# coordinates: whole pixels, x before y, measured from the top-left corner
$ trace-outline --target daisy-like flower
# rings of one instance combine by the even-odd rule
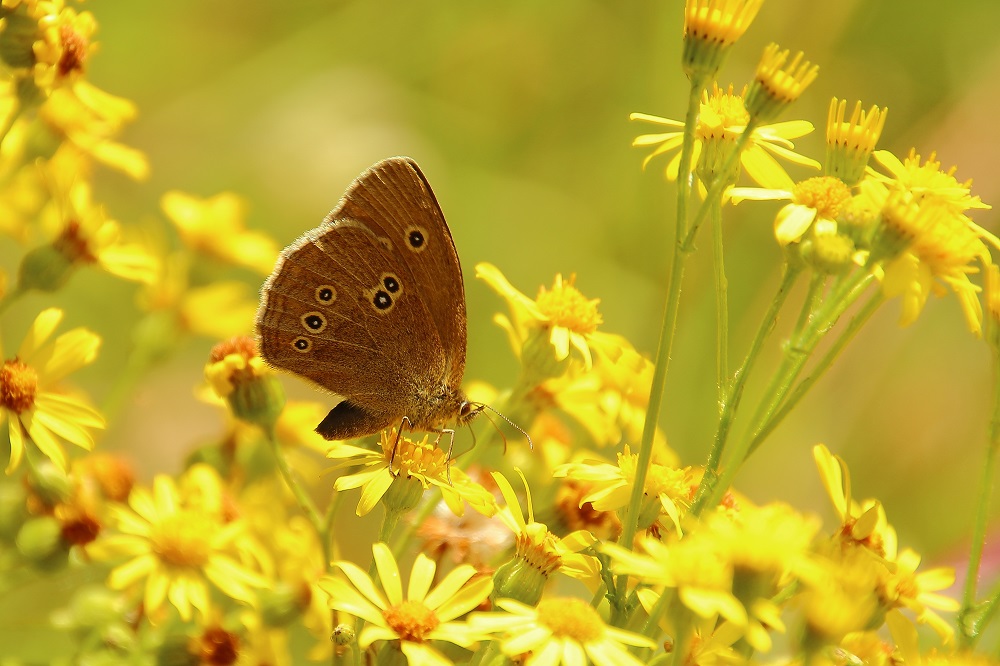
[[[574,666],[589,663],[599,666],[638,666],[645,663],[629,653],[627,646],[654,649],[657,643],[646,637],[606,625],[599,614],[588,603],[576,598],[554,597],[543,599],[534,607],[511,599],[499,599],[496,604],[504,613],[475,613],[469,623],[483,631],[498,635],[502,652],[510,657],[528,654],[525,665]]]
[[[191,254],[177,251],[166,256],[155,280],[141,291],[138,298],[139,307],[161,320],[150,327],[160,340],[146,346],[153,348],[169,348],[180,334],[190,334],[219,339],[225,339],[246,332],[248,322],[252,322],[259,304],[244,281],[216,281],[203,286],[190,285]]]
[[[497,314],[494,319],[507,332],[512,347],[524,364],[542,367],[553,364],[546,359],[554,354],[554,361],[559,364],[569,358],[571,349],[575,349],[582,357],[587,367],[592,365],[591,345],[614,345],[613,338],[596,330],[603,320],[597,308],[599,299],[588,299],[573,285],[575,275],[566,280],[558,274],[551,290],[541,287],[537,299],[531,299],[511,285],[498,268],[486,262],[476,265],[476,275],[508,302],[512,318]],[[545,339],[547,349],[541,349],[533,342],[539,338]]]
[[[507,504],[497,517],[515,534],[515,551],[513,557],[498,569],[494,577],[497,587],[496,596],[515,599],[528,603],[534,603],[538,601],[550,576],[557,571],[584,582],[591,590],[595,590],[599,581],[599,564],[595,558],[579,552],[597,543],[594,537],[589,531],[579,530],[560,538],[550,532],[546,525],[535,521],[530,492],[522,473],[517,469],[525,488],[528,516],[522,513],[518,499],[512,487],[505,477],[495,471],[492,475]]]
[[[418,554],[410,575],[407,591],[404,597],[399,568],[387,544],[377,542],[372,548],[378,579],[378,584],[356,565],[347,561],[333,562],[344,576],[326,576],[319,586],[328,593],[331,608],[359,617],[367,623],[358,636],[358,646],[363,650],[377,641],[382,641],[381,651],[376,663],[388,663],[390,651],[401,651],[408,663],[435,666],[450,666],[451,662],[431,644],[434,640],[468,647],[481,640],[482,632],[457,619],[485,602],[494,586],[490,577],[477,577],[475,568],[469,565],[460,565],[451,571],[432,589],[437,565],[422,553]]]
[[[285,405],[284,391],[272,368],[266,364],[260,356],[255,339],[249,336],[238,336],[214,346],[205,369],[205,377],[218,395],[226,401],[236,418],[268,429],[274,426]]]
[[[108,273],[127,280],[148,283],[154,281],[158,268],[158,260],[141,245],[122,241],[120,224],[107,217],[103,208],[93,203],[89,187],[85,182],[78,181],[66,188],[64,200],[42,212],[44,225],[57,230],[55,240],[28,253],[20,265],[18,289],[22,290],[37,289],[44,291],[54,291],[62,286],[78,266],[95,264]]]
[[[971,195],[971,181],[959,182],[955,176],[958,167],[953,166],[946,171],[941,169],[941,163],[933,152],[925,162],[912,148],[910,152],[902,161],[888,150],[880,150],[873,153],[876,160],[888,173],[887,175],[872,171],[872,175],[878,180],[888,185],[896,185],[910,192],[918,203],[923,203],[926,198],[944,204],[953,212],[962,213],[974,209],[991,209],[991,206],[981,201],[980,197]],[[970,228],[995,247],[1000,247],[1000,243],[995,236],[970,222]]]
[[[245,201],[233,192],[223,192],[205,200],[179,191],[169,191],[161,198],[161,208],[177,229],[187,247],[232,264],[247,267],[263,275],[269,274],[273,269],[279,250],[272,238],[263,232],[247,230],[244,225],[247,207]]]
[[[740,156],[740,164],[753,181],[766,188],[792,189],[792,180],[773,156],[779,157],[793,163],[819,169],[819,163],[795,152],[792,140],[810,134],[814,128],[808,121],[790,121],[755,127],[747,144]],[[745,89],[741,94],[734,94],[732,87],[727,90],[715,86],[711,94],[707,90],[703,94],[695,135],[693,163],[699,166],[703,153],[719,156],[734,145],[751,120],[744,104]],[[680,161],[680,149],[683,142],[684,122],[642,113],[631,113],[630,118],[669,128],[677,128],[672,131],[639,135],[633,141],[632,146],[658,146],[643,160],[643,168],[654,158],[673,151],[678,151],[667,164],[665,174],[670,181],[676,180]],[[705,185],[699,180],[703,192]]]
[[[132,121],[138,113],[134,103],[127,99],[110,94],[84,81],[79,81],[71,89],[63,88],[55,89],[39,109],[40,126],[23,128],[24,139],[29,141],[32,130],[52,135],[45,140],[58,140],[63,144],[56,153],[57,159],[67,154],[79,159],[91,159],[140,181],[148,178],[150,167],[147,158],[143,152],[114,140],[126,123]]]
[[[684,44],[683,67],[690,78],[702,77],[706,79],[714,77],[727,53],[745,32],[757,14],[764,0],[687,0],[685,8],[684,23]]]
[[[781,50],[777,44],[772,43],[767,46],[758,64],[754,80],[745,96],[747,112],[755,122],[766,123],[776,118],[785,107],[795,101],[814,80],[818,75],[818,67],[803,59],[803,53],[799,52],[789,61],[790,50]]]
[[[604,543],[600,550],[610,556],[616,574],[632,576],[645,584],[676,589],[681,602],[700,617],[706,619],[720,617],[742,628],[747,626],[747,613],[742,604],[733,594],[732,589],[734,573],[732,563],[704,540],[683,539],[675,543],[667,544],[652,536],[644,536],[639,539],[636,550],[629,550],[617,544]]]
[[[18,467],[28,443],[32,443],[61,470],[66,470],[67,460],[59,440],[66,440],[86,450],[91,450],[95,444],[89,429],[105,427],[103,417],[81,399],[61,392],[57,387],[61,379],[95,360],[101,340],[97,335],[83,328],[73,329],[49,341],[64,316],[61,310],[50,308],[38,315],[15,356],[4,361],[0,369],[0,421],[7,419],[11,454],[5,473],[10,474]]]
[[[107,559],[123,555],[133,558],[112,570],[107,583],[114,589],[123,589],[144,582],[143,604],[146,613],[155,616],[167,601],[176,608],[182,619],[190,620],[194,608],[203,619],[210,610],[210,585],[236,601],[251,603],[256,599],[255,589],[267,586],[270,581],[236,557],[237,552],[245,554],[251,551],[246,525],[240,520],[229,520],[217,509],[222,504],[220,480],[213,469],[198,464],[185,474],[199,474],[199,496],[193,497],[183,492],[171,477],[159,474],[154,478],[152,492],[142,487],[134,487],[127,506],[111,506],[111,512],[120,533],[101,539],[97,544],[99,557]]]
[[[590,484],[590,491],[581,498],[581,504],[589,501],[597,511],[616,511],[628,505],[635,480],[638,455],[631,452],[627,444],[622,453],[618,454],[616,465],[597,462],[569,463],[559,466],[552,475],[557,478],[568,478]],[[692,489],[698,485],[691,467],[678,468],[652,463],[645,480],[644,495],[648,500],[640,517],[639,527],[644,530],[658,520],[662,512],[667,515],[673,528],[681,535],[681,517],[690,505]]]
[[[63,0],[45,0],[17,3],[10,8],[6,2],[4,7],[11,10],[6,17],[8,25],[4,39],[0,39],[4,43],[7,62],[12,65],[30,68],[33,72],[34,80],[39,89],[48,92],[61,85],[70,85],[80,79],[85,71],[86,61],[96,48],[91,38],[98,27],[91,12],[78,12],[70,7],[65,7]],[[19,45],[23,52],[16,52]]]
[[[846,101],[833,98],[829,108],[826,135],[826,158],[824,171],[826,175],[838,177],[850,186],[856,185],[863,178],[870,157],[875,148],[884,126],[887,114],[887,108],[872,107],[867,113],[862,110],[861,101],[857,102],[849,120],[845,121]]]
[[[939,592],[953,586],[955,579],[954,569],[948,567],[938,567],[917,573],[921,558],[919,554],[908,548],[897,553],[895,538],[887,543],[887,559],[892,565],[883,569],[878,591],[883,608],[887,610],[904,608],[914,613],[917,622],[929,625],[946,643],[951,643],[954,636],[953,623],[945,620],[936,611],[955,613],[960,607],[958,600]]]
[[[734,188],[730,192],[735,204],[745,199],[754,200],[773,200],[790,199],[792,202],[782,208],[777,215],[774,224],[776,237],[781,247],[800,241],[807,232],[811,231],[816,236],[837,234],[837,219],[843,206],[851,200],[851,192],[845,183],[838,178],[830,176],[820,176],[801,181],[788,189]]]
[[[840,520],[838,531],[839,538],[848,544],[861,546],[873,553],[880,559],[885,556],[885,533],[892,528],[887,524],[884,510],[878,501],[868,501],[862,506],[852,500],[851,493],[850,475],[846,464],[839,456],[835,456],[821,443],[813,448],[814,458],[818,468],[822,482]]]
[[[361,466],[361,471],[337,479],[334,488],[338,491],[361,487],[362,491],[357,510],[359,516],[367,515],[388,493],[388,500],[394,503],[402,497],[412,498],[414,507],[426,489],[432,486],[439,488],[448,507],[458,516],[463,515],[466,502],[483,515],[493,515],[498,510],[494,495],[474,481],[460,469],[453,468],[444,451],[428,441],[429,435],[418,441],[411,440],[393,430],[381,432],[381,445],[378,451],[343,443],[333,444],[326,456],[337,461],[332,470]]]
[[[925,196],[919,197],[910,191],[899,189],[887,190],[883,184],[867,178],[862,184],[862,196],[868,197],[881,211],[881,222],[872,253],[885,262],[882,269],[882,290],[888,297],[901,296],[903,305],[900,325],[907,326],[917,319],[931,293],[943,294],[945,286],[950,287],[958,299],[970,331],[978,337],[982,329],[982,305],[979,299],[980,287],[971,281],[970,275],[993,262],[984,238],[990,235],[963,214],[956,212],[946,199]]]

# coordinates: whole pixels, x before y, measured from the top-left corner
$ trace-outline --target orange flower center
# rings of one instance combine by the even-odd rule
[[[541,286],[536,302],[540,311],[551,321],[552,325],[562,327],[581,334],[591,334],[603,320],[597,309],[598,299],[587,299],[574,287],[575,275],[572,275],[564,282],[561,275],[557,275],[552,291]]]
[[[200,567],[207,563],[210,554],[212,534],[219,528],[215,521],[209,520],[207,516],[187,510],[182,510],[163,519],[154,527],[150,538],[153,552],[164,562],[181,567]]]
[[[239,637],[219,627],[212,627],[205,630],[199,638],[201,657],[201,663],[213,666],[226,666],[236,663],[239,656],[240,644]]]
[[[597,612],[581,599],[573,598],[553,598],[540,601],[537,606],[538,622],[549,628],[556,637],[569,639],[582,644],[596,642],[602,637],[604,626]]]
[[[401,640],[415,642],[423,642],[430,633],[435,630],[440,623],[433,611],[421,602],[406,600],[383,611],[383,616],[389,628],[397,634]]]
[[[239,354],[248,360],[257,354],[256,342],[251,336],[236,336],[213,346],[210,353],[209,362],[213,363],[221,361],[226,357],[232,354]]]
[[[74,71],[82,71],[89,44],[88,38],[75,31],[70,25],[64,25],[60,27],[59,36],[63,51],[58,64],[58,74],[64,77]]]
[[[793,200],[800,205],[815,209],[818,217],[834,220],[838,217],[841,207],[847,203],[851,197],[850,190],[846,184],[838,178],[827,176],[821,176],[808,179],[795,185],[793,192]]]
[[[18,414],[30,409],[34,404],[38,388],[38,378],[36,370],[16,358],[4,362],[0,370],[0,406]]]
[[[78,220],[69,220],[59,237],[53,242],[53,246],[71,263],[93,263],[97,260],[88,245],[88,240],[84,235],[81,225]]]

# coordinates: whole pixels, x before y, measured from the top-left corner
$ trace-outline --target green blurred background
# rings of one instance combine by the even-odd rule
[[[102,88],[136,101],[141,113],[123,139],[148,154],[154,171],[144,184],[104,171],[97,187],[112,216],[126,224],[162,223],[160,194],[174,188],[205,196],[232,189],[250,201],[249,227],[265,229],[283,245],[318,223],[361,169],[382,158],[403,153],[417,159],[434,187],[453,230],[466,274],[470,331],[467,376],[504,386],[515,378],[516,364],[491,315],[504,305],[472,275],[476,262],[491,261],[530,296],[558,272],[576,274],[583,293],[600,299],[606,331],[623,334],[649,356],[655,351],[670,255],[674,187],[664,181],[661,160],[641,172],[642,150],[630,147],[631,139],[648,128],[628,121],[631,110],[681,118],[687,83],[679,68],[682,2],[549,1],[545,2],[286,2],[92,0],[84,6],[97,17],[101,50],[90,62],[89,78]],[[856,497],[879,496],[906,543],[936,558],[960,554],[969,528],[992,391],[988,349],[966,332],[956,299],[933,299],[915,326],[898,328],[898,302],[884,308],[828,377],[752,461],[737,483],[753,500],[785,500],[832,518],[812,463],[811,446],[821,441],[846,458],[853,472]],[[827,106],[832,96],[891,109],[880,146],[897,153],[937,151],[945,167],[955,163],[985,201],[998,203],[995,152],[1000,132],[995,121],[1000,73],[1000,4],[992,0],[958,3],[918,0],[811,2],[769,0],[723,70],[720,83],[744,85],[768,41],[799,51],[820,65],[820,78],[782,119],[810,119],[819,130],[796,147],[821,161]],[[149,376],[99,446],[131,452],[145,478],[158,471],[175,472],[192,445],[220,431],[220,416],[192,396],[212,341],[199,339]],[[701,252],[688,269],[662,420],[670,441],[688,464],[702,463],[714,426],[714,304],[708,252]],[[780,263],[771,223],[780,203],[762,203],[725,211],[734,362],[741,357],[776,284]],[[69,323],[87,322],[107,338],[101,360],[80,377],[99,399],[120,369],[134,320],[133,286],[102,275],[78,275],[59,299],[71,308]],[[32,296],[13,310],[28,320],[46,300]],[[976,220],[996,232],[996,215],[989,210]],[[257,290],[261,279],[246,272],[233,272]],[[812,174],[792,169],[795,179]]]

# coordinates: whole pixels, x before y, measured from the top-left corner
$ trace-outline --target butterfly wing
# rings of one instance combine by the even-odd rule
[[[392,249],[408,269],[429,313],[445,355],[445,377],[448,385],[456,388],[460,386],[464,372],[467,334],[466,308],[462,272],[452,236],[440,207],[426,179],[415,162],[407,157],[393,157],[373,165],[353,183],[335,209],[327,216],[326,220],[351,219],[361,221],[379,236],[389,240]]]
[[[445,373],[445,353],[415,279],[386,239],[365,222],[342,217],[322,223],[283,251],[275,269],[262,290],[262,302],[256,319],[261,355],[268,363],[306,378],[346,399],[327,419],[321,433],[337,440],[371,433],[397,422],[410,408],[421,386],[438,382]]]

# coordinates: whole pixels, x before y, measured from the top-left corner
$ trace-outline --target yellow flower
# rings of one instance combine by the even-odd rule
[[[766,188],[792,189],[792,180],[772,155],[802,165],[819,168],[818,162],[794,152],[792,140],[813,132],[813,125],[806,121],[789,121],[755,127],[749,141],[740,156],[740,163],[752,180]],[[703,160],[702,155],[710,155],[714,161],[729,148],[733,147],[750,120],[744,104],[745,89],[740,95],[735,95],[731,86],[727,91],[715,86],[711,95],[704,91],[695,134],[693,161],[697,166]],[[631,113],[630,118],[677,129],[669,132],[640,135],[634,139],[632,146],[658,146],[643,162],[643,168],[655,157],[676,150],[677,154],[667,163],[665,174],[670,181],[676,180],[680,161],[680,149],[683,139],[683,122],[642,113]],[[705,185],[699,180],[703,191]]]
[[[591,484],[591,490],[581,498],[581,503],[590,502],[597,511],[617,511],[629,503],[636,474],[637,454],[631,454],[629,445],[625,445],[623,452],[617,455],[617,465],[595,462],[561,464],[552,475],[557,478],[566,477]],[[645,481],[644,496],[651,499],[653,503],[644,507],[639,526],[644,529],[660,518],[661,511],[667,515],[674,529],[680,534],[682,513],[687,510],[691,499],[692,488],[698,486],[690,467],[678,469],[652,462]]]
[[[184,243],[190,248],[229,263],[250,268],[265,276],[273,270],[279,251],[274,241],[265,232],[245,230],[246,202],[237,195],[226,191],[205,200],[179,191],[171,191],[164,194],[161,200],[162,209],[178,230]]]
[[[795,101],[814,80],[818,75],[818,66],[803,60],[803,53],[799,52],[788,63],[789,50],[780,50],[777,44],[771,43],[766,48],[757,67],[754,80],[746,96],[746,108],[751,118],[762,123],[770,122],[789,104]]]
[[[917,319],[932,291],[940,295],[945,292],[942,285],[949,286],[958,298],[970,332],[978,336],[982,332],[982,306],[978,295],[981,288],[968,277],[980,269],[976,264],[986,266],[992,263],[990,252],[983,240],[989,235],[956,209],[948,199],[917,194],[909,190],[897,189],[887,190],[883,184],[867,178],[862,184],[862,193],[881,208],[880,236],[876,238],[874,252],[885,261],[882,276],[882,288],[887,297],[902,296],[903,308],[900,324],[905,327]]]
[[[134,119],[137,113],[134,103],[129,100],[112,95],[81,80],[70,89],[62,88],[53,92],[39,110],[39,118],[42,122],[37,132],[50,134],[63,143],[55,156],[60,156],[66,151],[91,158],[136,180],[144,180],[148,177],[150,169],[147,157],[140,151],[113,140],[125,124]],[[24,132],[30,133],[32,128],[25,128]]]
[[[5,472],[10,474],[17,468],[24,453],[27,441],[33,442],[39,450],[62,470],[66,469],[66,457],[58,440],[64,439],[86,450],[93,449],[94,441],[88,429],[105,427],[103,418],[82,400],[59,391],[55,388],[62,378],[95,360],[101,340],[97,335],[83,328],[77,328],[62,334],[53,341],[48,342],[64,315],[61,310],[50,308],[38,315],[14,358],[5,360],[0,368],[0,421],[7,419],[11,453]]]
[[[61,287],[77,267],[94,263],[107,272],[123,279],[146,283],[153,281],[159,268],[158,260],[142,245],[122,241],[121,228],[116,221],[108,219],[103,208],[92,201],[89,187],[85,182],[77,181],[71,185],[67,184],[63,201],[58,200],[42,213],[44,225],[57,229],[55,240],[26,254],[20,268],[19,288],[53,291]],[[61,177],[71,177],[69,173]]]
[[[714,77],[728,51],[746,31],[758,12],[763,0],[687,0],[685,8],[683,66],[689,77],[697,76],[707,78]]]
[[[533,339],[530,335],[534,332],[541,333],[554,353],[554,361],[561,362],[569,358],[571,349],[575,349],[582,356],[587,367],[593,364],[590,345],[613,345],[612,338],[596,330],[603,320],[597,308],[599,299],[587,299],[574,285],[575,275],[564,281],[561,274],[556,276],[552,290],[541,287],[537,298],[533,300],[512,286],[503,274],[493,264],[481,263],[476,265],[476,275],[507,301],[513,319],[498,314],[494,319],[508,334],[512,347],[525,364],[535,359],[525,359]]]
[[[611,557],[615,573],[633,576],[643,584],[676,588],[679,600],[700,617],[706,619],[720,617],[742,628],[747,625],[747,612],[732,592],[734,570],[731,562],[704,540],[683,539],[675,543],[667,544],[652,536],[642,536],[638,542],[636,550],[632,551],[612,543],[602,544],[601,550]]]
[[[166,257],[155,280],[144,288],[138,298],[139,306],[145,311],[163,316],[163,330],[155,331],[167,345],[172,344],[177,333],[188,333],[218,339],[224,339],[246,332],[254,317],[259,304],[256,299],[250,297],[250,290],[244,282],[234,281],[215,281],[200,287],[188,284],[192,257],[186,253],[175,252]]]
[[[857,102],[849,120],[845,122],[846,101],[833,98],[829,107],[826,137],[826,151],[825,174],[839,178],[850,186],[856,185],[863,177],[870,157],[874,150],[885,123],[888,108],[880,109],[874,105],[866,114],[862,109],[861,101]]]
[[[534,607],[509,599],[499,599],[496,605],[506,613],[476,613],[470,619],[470,624],[481,630],[500,635],[501,650],[510,658],[529,653],[524,665],[575,666],[590,663],[600,666],[638,666],[645,663],[629,653],[627,646],[653,649],[657,644],[647,637],[606,625],[598,613],[588,603],[576,598],[553,597],[542,600]]]
[[[528,514],[525,518],[513,488],[504,476],[493,471],[492,475],[506,503],[497,517],[515,534],[515,554],[509,561],[499,567],[494,577],[497,587],[496,596],[514,598],[529,603],[537,602],[549,577],[557,571],[582,581],[593,591],[597,586],[600,566],[594,557],[579,552],[593,545],[597,541],[592,534],[584,530],[579,530],[560,538],[549,531],[546,525],[535,521],[530,492],[521,470],[516,470],[525,488]]]
[[[959,602],[955,599],[937,592],[950,588],[955,582],[954,570],[949,567],[939,567],[918,573],[917,569],[920,563],[920,555],[910,549],[906,549],[896,554],[894,540],[889,546],[886,559],[893,565],[884,569],[878,591],[883,605],[887,610],[897,608],[906,608],[915,614],[917,622],[928,624],[947,644],[953,640],[954,627],[934,611],[938,610],[953,613],[960,608]]]
[[[285,395],[284,390],[273,369],[265,363],[259,354],[255,339],[249,336],[237,336],[213,346],[205,372],[205,377],[220,398],[224,399],[237,419],[269,429],[273,428],[285,406]]]
[[[991,206],[981,201],[980,197],[971,195],[971,181],[959,182],[954,175],[957,170],[954,166],[944,172],[935,153],[931,153],[927,160],[922,162],[921,156],[912,149],[903,161],[887,150],[874,151],[874,158],[887,171],[888,175],[881,174],[872,170],[872,176],[889,186],[896,185],[912,193],[916,202],[922,204],[926,198],[945,205],[954,212],[963,213],[972,209],[991,209]],[[969,221],[970,227],[978,235],[989,240],[995,248],[1000,244],[996,237]]]
[[[58,86],[75,82],[81,77],[85,69],[86,61],[96,48],[91,39],[98,26],[91,12],[78,13],[74,8],[65,7],[62,0],[42,0],[22,4],[28,17],[36,23],[36,36],[31,48],[34,57],[33,70],[36,86],[48,92]],[[16,21],[20,16],[11,17]]]
[[[820,176],[796,183],[790,190],[780,189],[734,188],[730,191],[734,204],[746,199],[753,200],[769,200],[790,199],[792,202],[782,208],[777,215],[774,224],[776,238],[781,246],[800,241],[810,229],[815,236],[836,234],[837,230],[837,219],[843,206],[851,200],[851,193],[846,184],[838,178],[830,176]]]
[[[114,589],[124,589],[145,580],[143,600],[145,612],[154,616],[167,601],[174,606],[184,621],[190,620],[194,608],[203,619],[210,610],[210,584],[234,600],[251,603],[257,598],[253,589],[268,586],[268,580],[235,557],[234,553],[250,552],[246,525],[240,520],[227,521],[221,510],[221,482],[214,470],[203,465],[192,467],[186,474],[187,479],[197,474],[199,495],[183,492],[169,475],[157,475],[154,479],[152,493],[141,487],[133,489],[128,502],[130,508],[113,505],[112,512],[120,532],[98,542],[102,559],[124,554],[133,558],[112,570],[107,583]]]
[[[492,591],[493,583],[489,577],[477,577],[475,569],[469,565],[460,565],[452,570],[432,589],[437,565],[422,553],[417,555],[404,597],[399,568],[387,545],[379,541],[372,548],[378,579],[378,584],[356,565],[347,561],[333,562],[344,576],[326,576],[319,585],[328,593],[330,608],[356,616],[367,623],[358,636],[358,645],[363,650],[377,641],[383,642],[377,663],[387,663],[393,650],[401,651],[409,664],[450,665],[450,661],[431,645],[430,641],[443,641],[467,648],[481,639],[481,632],[456,619],[482,604]]]
[[[839,456],[835,456],[821,443],[813,448],[814,457],[825,489],[832,502],[840,520],[838,531],[839,538],[852,545],[861,546],[873,553],[881,560],[885,555],[886,530],[891,529],[887,524],[884,510],[878,501],[870,501],[861,506],[852,500],[849,470],[844,462]]]
[[[439,488],[447,505],[457,515],[463,515],[465,501],[483,515],[493,515],[497,510],[496,498],[490,492],[472,480],[460,469],[452,469],[452,461],[446,458],[446,453],[425,437],[420,441],[411,440],[394,430],[381,432],[381,445],[378,451],[342,443],[333,443],[326,456],[338,461],[331,469],[335,470],[350,467],[363,467],[359,472],[338,478],[334,485],[337,491],[360,487],[362,491],[357,510],[359,516],[367,515],[390,490],[394,494],[414,494],[418,501],[424,490],[432,486]]]

